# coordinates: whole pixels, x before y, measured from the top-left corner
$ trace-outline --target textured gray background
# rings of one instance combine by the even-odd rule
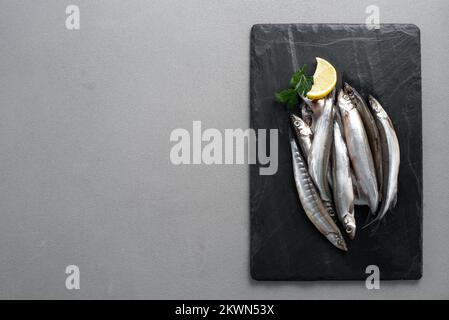
[[[2,1],[0,8],[0,298],[252,298],[256,299],[355,298],[449,298],[449,222],[448,123],[447,111],[449,98],[447,67],[449,47],[448,1],[377,1],[220,1],[216,0],[188,1]],[[203,127],[228,128],[249,127],[249,32],[254,23],[319,22],[364,23],[368,4],[379,4],[382,23],[414,23],[420,27],[422,39],[423,126],[424,144],[424,277],[418,282],[384,282],[379,290],[366,290],[363,282],[313,283],[257,283],[249,278],[249,234],[248,167],[244,165],[224,166],[172,166],[169,160],[171,130],[178,127],[191,128],[192,120],[202,120]],[[65,30],[65,6],[72,3],[81,6],[81,31]],[[81,290],[65,290],[65,266],[75,264],[81,268]]]

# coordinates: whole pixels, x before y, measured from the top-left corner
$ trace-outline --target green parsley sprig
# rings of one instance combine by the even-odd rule
[[[292,109],[298,105],[299,96],[304,96],[308,92],[309,92],[313,84],[313,76],[309,76],[305,75],[305,71],[307,66],[304,63],[303,67],[296,71],[292,76],[290,82],[290,88],[280,91],[275,94],[276,100],[281,103],[285,103],[288,109]]]

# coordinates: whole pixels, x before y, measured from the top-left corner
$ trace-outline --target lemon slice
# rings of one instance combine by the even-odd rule
[[[333,65],[326,60],[318,57],[316,57],[317,65],[315,72],[313,76],[313,85],[310,91],[306,94],[308,98],[313,100],[320,99],[324,97],[329,94],[336,85],[337,81],[337,74],[336,70]]]

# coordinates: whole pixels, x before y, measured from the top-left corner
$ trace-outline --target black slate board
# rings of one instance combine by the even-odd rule
[[[381,279],[419,279],[422,275],[422,134],[420,32],[415,25],[381,25],[380,29],[369,30],[365,25],[345,24],[292,24],[276,25],[265,24],[253,26],[251,33],[251,64],[250,91],[251,127],[255,129],[279,129],[279,167],[276,175],[266,176],[259,175],[259,164],[250,166],[251,256],[251,277],[257,280],[351,280],[366,279],[365,268],[373,264],[379,266]],[[350,249],[346,254],[334,248],[313,226],[307,218],[298,199],[293,179],[288,133],[289,120],[287,110],[274,100],[274,93],[286,87],[293,71],[306,62],[309,73],[313,73],[316,56],[327,59],[336,67],[339,78],[337,88],[341,87],[342,79],[355,87],[365,98],[370,92],[381,102],[395,125],[401,149],[401,159],[397,207],[388,214],[380,230],[372,236],[368,230],[358,230],[355,241],[346,240]],[[357,207],[356,218],[363,225],[366,215],[366,209]]]

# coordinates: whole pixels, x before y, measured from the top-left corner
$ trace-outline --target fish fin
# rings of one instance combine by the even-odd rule
[[[374,219],[373,217],[372,219],[372,215],[368,214],[368,216],[367,214],[365,220],[364,224],[365,223],[363,227],[361,228],[363,229],[371,224]]]
[[[394,208],[396,206],[397,202],[397,193],[396,193],[393,200],[392,199],[391,207],[389,208]]]
[[[367,223],[361,228],[364,229],[374,224],[375,223],[377,223],[377,225],[373,227],[372,232],[373,230],[372,234],[373,234],[378,231],[383,220],[389,210],[384,210],[384,209],[382,206],[377,212],[375,215],[374,219]]]
[[[383,220],[381,219],[383,218],[375,217],[374,219],[367,223],[362,227],[362,230],[367,228],[371,226],[373,227],[371,229],[370,236],[373,236],[379,229]],[[375,226],[372,226],[373,224]]]
[[[378,217],[376,217],[370,221],[368,220],[370,220],[369,217],[370,217],[368,214],[367,218],[368,216],[366,223],[365,221],[365,225],[361,228],[364,229],[366,229],[367,228],[376,222],[380,221],[379,220]]]

